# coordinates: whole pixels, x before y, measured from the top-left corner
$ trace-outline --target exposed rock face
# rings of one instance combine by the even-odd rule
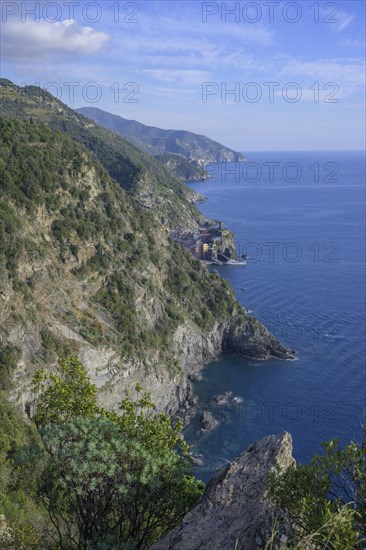
[[[219,357],[222,353],[233,352],[259,360],[265,360],[270,358],[291,359],[295,357],[295,352],[283,346],[263,325],[253,318],[241,316],[236,316],[217,323],[210,332],[203,332],[197,331],[197,327],[181,326],[175,332],[173,346],[180,351],[179,362],[182,367],[182,373],[170,379],[166,377],[162,378],[154,377],[148,384],[158,408],[172,414],[176,413],[179,408],[186,405],[190,390],[190,383],[188,377],[200,370],[209,362]]]
[[[291,435],[285,432],[279,436],[268,436],[256,442],[236,458],[210,481],[202,498],[193,510],[186,515],[179,526],[160,541],[151,547],[151,550],[255,550],[264,547],[271,534],[274,517],[279,521],[277,528],[279,532],[272,548],[279,548],[290,538],[290,526],[286,517],[281,517],[281,512],[266,500],[265,495],[266,476],[276,465],[285,470],[296,463],[292,455],[292,442]]]
[[[273,357],[285,359],[292,359],[292,350],[287,349],[256,320],[251,318],[238,316],[218,322],[210,331],[206,332],[197,330],[197,326],[186,323],[178,327],[171,342],[171,349],[178,359],[181,369],[169,373],[163,364],[158,368],[147,369],[136,361],[122,361],[118,354],[113,348],[108,346],[97,348],[82,338],[78,345],[77,355],[87,370],[92,380],[98,387],[98,400],[105,408],[116,409],[125,388],[130,390],[132,397],[137,383],[141,383],[150,391],[157,409],[175,415],[179,409],[185,417],[192,405],[191,385],[190,381],[191,375],[197,376],[200,370],[209,362],[217,358],[225,351],[235,352],[252,358],[261,360]],[[21,348],[23,359],[17,370],[17,383],[12,399],[21,405],[23,410],[26,403],[32,401],[33,397],[29,390],[29,377],[31,356],[39,347],[39,338],[36,333],[20,332],[20,327],[14,327],[12,342]],[[67,336],[75,342],[76,338],[66,326]]]
[[[239,317],[229,324],[224,333],[223,348],[225,352],[235,352],[247,356],[259,359],[267,359],[271,357],[290,359],[295,357],[295,351],[287,348],[280,344],[276,338],[262,325],[257,320],[253,319],[243,321],[243,319]]]
[[[198,373],[194,373],[189,376],[189,380],[193,382],[202,382],[204,379],[202,375],[203,374]]]

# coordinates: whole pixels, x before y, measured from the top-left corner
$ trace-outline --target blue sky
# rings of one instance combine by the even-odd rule
[[[364,1],[232,2],[213,2],[164,0],[82,2],[9,2],[2,0],[2,75],[17,83],[40,84],[72,107],[95,106],[121,116],[164,128],[185,129],[206,135],[238,150],[344,150],[365,148],[365,5]]]

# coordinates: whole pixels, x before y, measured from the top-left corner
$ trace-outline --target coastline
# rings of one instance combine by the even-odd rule
[[[228,186],[220,185],[220,176],[202,186],[192,183],[192,189],[199,189],[209,199],[199,207],[204,216],[221,219],[232,229],[245,252],[246,243],[254,241],[258,255],[248,248],[251,258],[245,271],[218,267],[219,273],[232,284],[242,305],[248,308],[282,341],[298,351],[291,363],[247,361],[225,355],[201,373],[205,379],[202,384],[193,383],[193,388],[204,408],[215,413],[209,402],[213,394],[230,389],[245,400],[241,407],[232,407],[222,422],[212,433],[199,434],[199,422],[196,418],[188,431],[193,452],[204,453],[207,465],[222,456],[229,457],[253,441],[267,434],[290,430],[294,435],[296,459],[305,464],[318,449],[319,442],[336,436],[345,444],[350,432],[358,433],[360,419],[364,417],[363,399],[364,313],[361,306],[365,299],[363,263],[364,227],[364,154],[342,154],[331,157],[338,161],[344,179],[334,186],[315,185],[306,168],[315,162],[324,163],[330,158],[328,153],[278,153],[279,163],[294,162],[301,167],[303,178],[295,187],[280,179],[273,184],[263,179],[258,185],[248,185],[244,178],[237,186],[234,175],[227,179]],[[337,253],[330,263],[320,249],[329,243],[335,243]],[[290,241],[299,252],[298,261],[291,261],[294,256],[282,254]],[[273,156],[260,152],[250,159],[261,166]],[[313,253],[313,243],[320,243],[319,256]],[[278,245],[271,257],[269,246],[271,242]]]
[[[193,390],[192,382],[209,363],[218,359],[225,353],[236,353],[242,357],[264,362],[273,359],[279,359],[289,361],[294,361],[298,359],[296,351],[282,345],[272,333],[255,317],[247,314],[243,306],[243,314],[224,320],[220,323],[226,324],[226,335],[225,329],[221,329],[221,346],[219,345],[214,353],[210,353],[209,349],[205,350],[207,355],[204,360],[185,365],[186,373],[186,394],[184,399],[179,405],[177,410],[174,414],[183,418],[184,426],[187,426],[199,410],[199,404]],[[225,265],[225,262],[200,260],[207,270],[209,265]],[[200,197],[199,203],[205,202],[207,197]],[[230,230],[233,240],[235,246],[235,234]],[[238,301],[237,293],[233,290],[236,300]],[[196,182],[186,182],[187,185]],[[205,222],[212,221],[205,218]],[[212,332],[219,329],[214,328]],[[219,220],[214,220],[219,224]]]

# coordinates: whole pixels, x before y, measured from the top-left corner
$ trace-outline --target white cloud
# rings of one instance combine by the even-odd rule
[[[306,61],[298,59],[293,59],[289,58],[282,66],[281,74],[294,77],[306,77],[323,83],[328,82],[335,82],[340,85],[351,86],[362,86],[365,82],[365,61],[360,58],[346,58],[320,59],[313,61]]]
[[[205,81],[212,79],[212,75],[208,71],[190,70],[154,69],[147,69],[143,71],[143,72],[151,77],[156,80],[166,83],[176,83],[188,85],[191,84],[200,84]]]
[[[357,48],[365,50],[366,44],[366,42],[361,40],[353,39],[347,39],[343,41],[343,43],[346,47],[350,48],[359,49]]]
[[[243,24],[230,25],[216,21],[209,24],[204,24],[200,21],[201,13],[195,18],[183,19],[160,15],[155,17],[145,14],[137,28],[128,27],[123,33],[115,33],[113,43],[109,56],[115,60],[121,59],[121,55],[126,55],[129,63],[133,62],[150,67],[182,67],[186,69],[203,69],[211,71],[216,67],[255,68],[255,63],[252,56],[253,47],[267,47],[273,43],[274,32],[261,24]]]
[[[337,21],[337,22],[332,23],[332,28],[333,32],[337,33],[342,31],[347,27],[348,27],[355,17],[354,14],[350,14],[342,11],[338,11],[332,18],[333,19]]]
[[[143,35],[150,39],[163,41],[164,39],[181,37],[180,41],[182,46],[189,45],[192,39],[204,37],[216,42],[218,38],[228,41],[237,45],[244,44],[251,44],[261,46],[269,46],[273,44],[275,34],[269,25],[261,22],[255,23],[249,23],[242,21],[236,24],[224,23],[219,20],[203,23],[201,14],[194,16],[194,13],[187,14],[185,18],[181,16],[167,16],[160,13],[153,16],[145,15],[143,21],[140,22],[140,27]],[[180,9],[184,6],[185,2],[182,2]],[[193,2],[199,6],[200,2]],[[157,18],[160,24],[157,27]]]
[[[31,59],[35,57],[42,57],[52,54],[64,54],[85,55],[94,53],[99,51],[109,39],[108,34],[93,29],[87,26],[81,26],[73,20],[66,20],[54,23],[49,23],[44,21],[36,22],[30,20],[25,22],[17,21],[4,23],[2,27],[2,54],[4,59],[14,60]]]

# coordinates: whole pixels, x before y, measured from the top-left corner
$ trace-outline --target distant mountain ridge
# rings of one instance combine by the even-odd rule
[[[74,111],[46,91],[34,86],[19,87],[6,79],[0,79],[0,115],[16,119],[28,120],[32,118],[37,121],[47,124],[51,129],[60,131],[89,149],[108,171],[111,177],[115,179],[140,206],[153,214],[168,229],[174,229],[178,226],[183,227],[196,227],[204,221],[201,213],[195,208],[193,203],[200,199],[200,195],[177,179],[162,163],[143,152],[121,136],[98,125],[93,121]]]
[[[132,143],[144,151],[153,156],[169,154],[179,155],[189,160],[198,162],[200,165],[211,162],[239,162],[245,160],[245,156],[205,136],[182,130],[166,130],[151,126],[149,126],[133,120],[129,120],[94,107],[84,107],[75,110],[99,124],[124,137]]]

